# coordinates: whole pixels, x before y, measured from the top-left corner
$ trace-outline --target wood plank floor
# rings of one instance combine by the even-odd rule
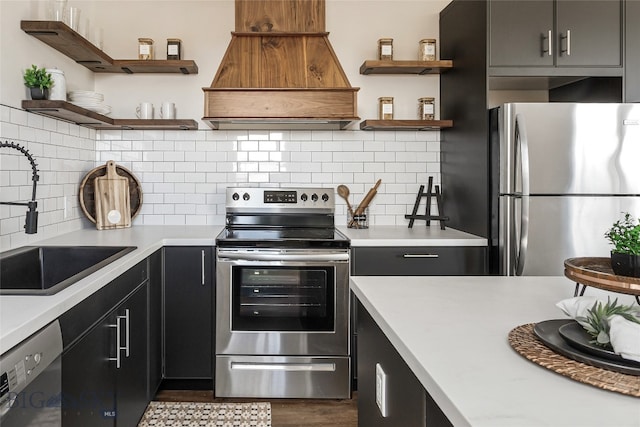
[[[157,393],[155,400],[164,401],[222,402],[240,402],[265,401],[271,402],[272,412],[272,427],[357,427],[357,393],[353,393],[353,398],[344,400],[332,399],[309,400],[305,399],[237,399],[215,398],[212,391],[204,391],[162,390]]]

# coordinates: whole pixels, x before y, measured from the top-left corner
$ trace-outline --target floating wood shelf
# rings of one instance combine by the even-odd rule
[[[395,131],[393,130],[409,131],[413,130],[418,131],[437,130],[449,128],[453,126],[453,120],[365,120],[360,123],[360,130],[384,130]]]
[[[173,120],[165,119],[116,119],[88,110],[65,101],[49,100],[22,100],[22,108],[28,111],[46,116],[71,122],[81,126],[98,130],[105,129],[142,130],[197,130],[198,126],[196,120],[180,119]]]
[[[69,57],[92,71],[102,73],[125,73],[129,74],[140,73],[165,73],[198,74],[197,64],[191,60],[117,60],[113,59],[64,23],[59,21],[23,21],[21,23],[21,29]]]
[[[453,67],[453,60],[425,61],[391,60],[367,60],[360,66],[360,74],[366,75],[375,74],[416,74],[420,75],[433,74],[440,74],[447,71]]]

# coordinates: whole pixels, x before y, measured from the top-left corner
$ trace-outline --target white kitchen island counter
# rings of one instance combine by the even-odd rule
[[[575,381],[530,362],[512,349],[508,342],[508,333],[518,325],[566,317],[554,304],[573,295],[574,283],[563,277],[391,277],[357,276],[350,279],[352,290],[427,391],[455,426],[616,426],[640,426],[640,399],[601,389]],[[613,295],[628,304],[633,302],[632,297],[604,292],[589,287],[585,295]]]
[[[44,296],[24,296],[4,295],[0,296],[0,355],[5,352],[57,318],[62,314],[156,251],[164,246],[213,246],[222,226],[141,226],[122,229],[106,230],[85,229],[69,233],[53,238],[37,242],[36,245],[85,246],[137,246],[136,250],[111,263],[54,295]]]

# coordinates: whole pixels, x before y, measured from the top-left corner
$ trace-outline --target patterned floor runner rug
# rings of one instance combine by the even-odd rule
[[[148,406],[140,422],[137,427],[265,427],[271,427],[271,406],[269,402],[249,403],[222,403],[178,402],[165,402],[151,401]]]

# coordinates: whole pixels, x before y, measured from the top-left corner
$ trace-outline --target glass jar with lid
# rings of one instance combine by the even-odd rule
[[[382,38],[378,40],[378,60],[393,60],[393,38]]]
[[[175,38],[167,38],[167,60],[181,60],[181,39]]]
[[[418,59],[421,61],[436,61],[436,39],[422,39],[419,43],[419,52]]]
[[[150,38],[138,38],[138,59],[143,60],[150,60],[154,59],[154,50],[153,45],[154,41]]]
[[[419,120],[434,120],[435,116],[435,99],[432,97],[422,97],[418,99],[418,116]]]
[[[379,117],[379,120],[393,120],[393,107],[394,97],[378,97],[379,109],[378,113]]]

